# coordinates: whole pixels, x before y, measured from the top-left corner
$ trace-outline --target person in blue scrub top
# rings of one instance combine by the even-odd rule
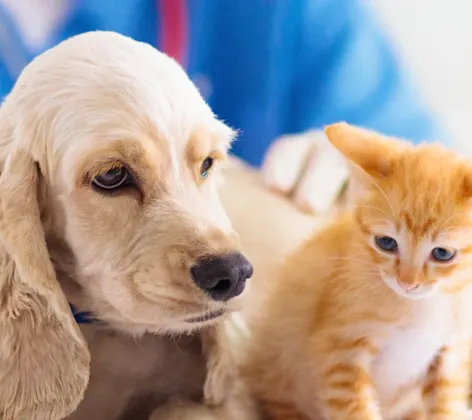
[[[270,143],[281,134],[302,132],[341,120],[418,142],[443,137],[437,122],[420,100],[407,74],[397,60],[381,25],[363,0],[80,0],[69,0],[67,12],[38,48],[28,47],[9,10],[4,5],[0,10],[0,94],[7,95],[20,71],[34,56],[70,36],[92,30],[111,30],[151,44],[177,59],[181,63],[198,86],[217,115],[230,125],[240,130],[241,134],[233,149],[233,153],[253,165],[259,165]]]

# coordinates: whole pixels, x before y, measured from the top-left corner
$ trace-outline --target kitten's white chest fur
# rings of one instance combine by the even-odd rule
[[[437,353],[449,340],[453,313],[452,312],[451,303],[447,300],[437,300],[429,304],[425,304],[417,311],[411,323],[405,327],[394,327],[390,332],[373,365],[372,375],[381,401],[388,401],[395,396],[400,389],[417,380],[426,373],[429,366]]]

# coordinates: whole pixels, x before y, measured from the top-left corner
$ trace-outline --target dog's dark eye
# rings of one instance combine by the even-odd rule
[[[448,262],[452,260],[456,255],[456,251],[454,250],[449,250],[445,248],[437,247],[432,250],[431,254],[432,258],[438,262]]]
[[[396,240],[388,236],[376,236],[375,238],[375,242],[378,247],[382,250],[388,252],[394,252],[398,249],[398,245]]]
[[[202,164],[200,170],[200,176],[203,178],[207,178],[210,170],[213,165],[214,161],[213,158],[209,157],[202,162]]]
[[[96,187],[101,190],[110,191],[115,190],[122,187],[130,185],[133,181],[131,176],[126,168],[121,166],[119,167],[113,168],[104,173],[97,176],[92,180],[92,184]]]

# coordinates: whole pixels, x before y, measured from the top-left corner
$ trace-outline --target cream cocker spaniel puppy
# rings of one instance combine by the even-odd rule
[[[227,314],[236,309],[247,278],[252,276],[252,266],[240,252],[239,241],[219,201],[217,185],[234,131],[217,119],[178,64],[150,46],[110,32],[92,32],[69,39],[38,57],[26,68],[0,110],[0,288],[0,419],[147,419],[172,398],[223,406],[233,387],[234,374],[221,327]],[[220,418],[229,419],[229,414],[221,414]]]

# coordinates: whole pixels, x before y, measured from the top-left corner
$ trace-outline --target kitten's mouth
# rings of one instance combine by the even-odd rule
[[[200,323],[209,321],[220,317],[225,314],[226,311],[224,309],[220,309],[220,310],[209,312],[203,315],[198,316],[189,318],[185,320],[188,323]]]
[[[388,276],[383,276],[383,279],[387,285],[392,290],[400,296],[408,299],[415,300],[420,300],[428,297],[434,290],[433,288],[429,288],[421,287],[421,284],[417,284],[407,289],[400,285],[396,278]]]

